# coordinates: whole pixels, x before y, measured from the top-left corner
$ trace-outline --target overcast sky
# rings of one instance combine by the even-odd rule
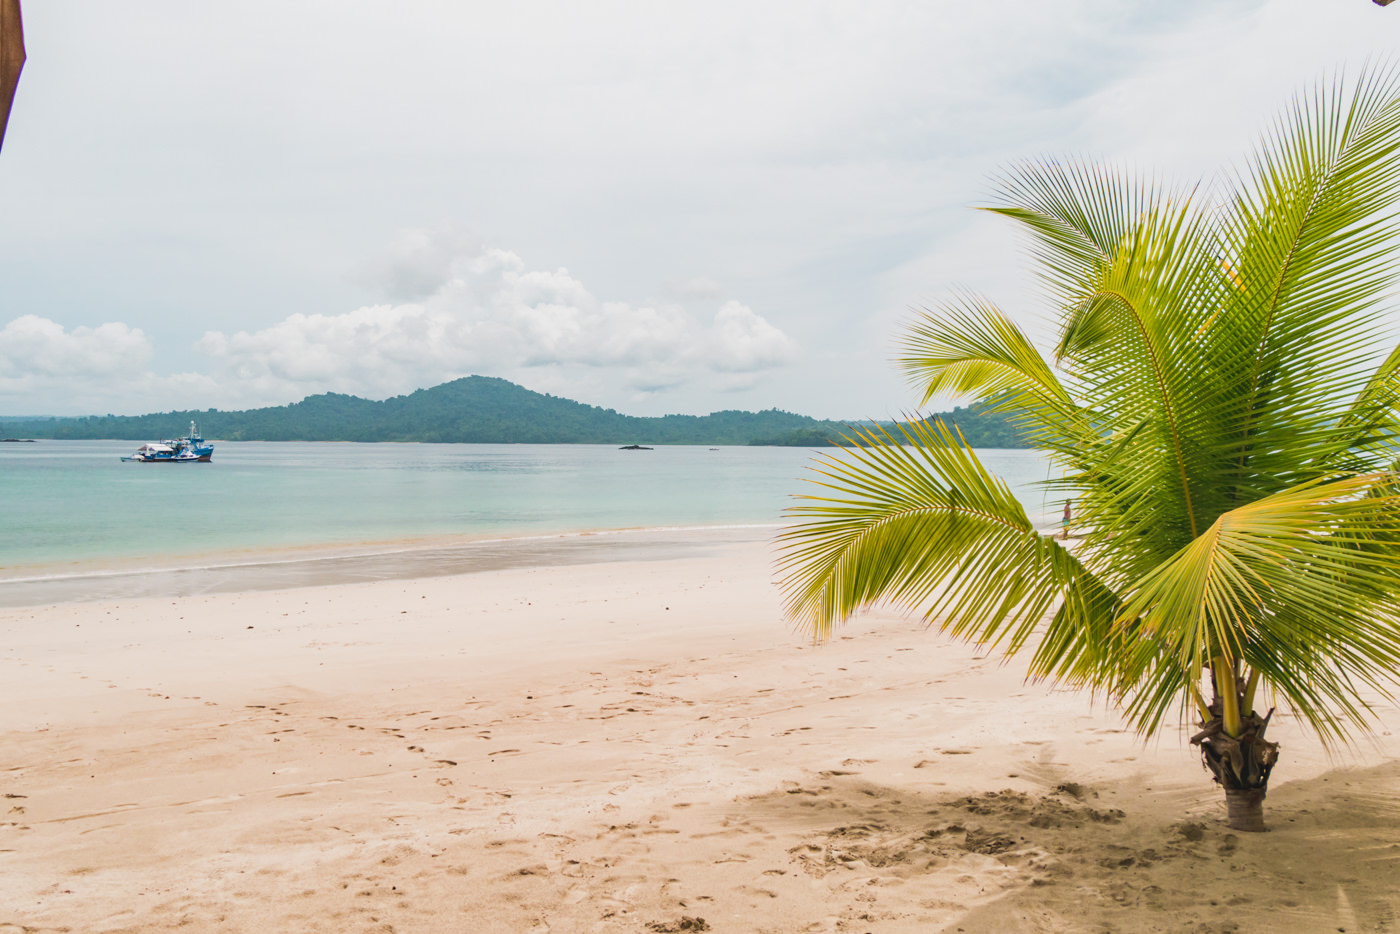
[[[0,414],[97,414],[282,404],[328,390],[381,399],[477,372],[636,415],[777,407],[826,418],[886,417],[918,401],[889,366],[894,338],[912,310],[965,286],[984,292],[1039,336],[1045,314],[1017,239],[1005,222],[970,209],[989,193],[988,176],[1013,160],[1082,152],[1188,179],[1237,161],[1292,94],[1324,75],[1400,51],[1400,5],[1385,10],[1366,0],[1004,0],[996,3],[779,0],[634,2],[263,0],[218,5],[179,0],[29,0],[24,9],[28,57],[0,160]]]

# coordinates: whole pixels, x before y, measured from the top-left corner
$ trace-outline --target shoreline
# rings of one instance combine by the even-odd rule
[[[667,560],[728,543],[770,541],[787,523],[782,521],[589,529],[478,537],[446,535],[364,542],[245,549],[141,559],[114,558],[0,567],[0,609],[159,596],[182,598],[201,594],[232,593],[334,585],[372,580],[406,580],[527,567],[543,567],[627,560]],[[1053,534],[1058,527],[1043,517],[1035,526],[1043,534]]]
[[[689,555],[170,598],[149,597],[0,610],[0,929],[67,929],[109,934],[270,930],[384,933],[579,931],[632,934],[695,930],[839,934],[1218,931],[1224,909],[1240,933],[1391,930],[1398,916],[1400,813],[1400,716],[1386,706],[1371,744],[1334,758],[1282,711],[1272,722],[1284,751],[1265,810],[1272,833],[1235,835],[1223,827],[1223,802],[1181,728],[1145,745],[1089,695],[1024,682],[1019,665],[928,633],[920,622],[883,609],[851,621],[820,647],[783,619],[767,541],[728,541]]]
[[[526,567],[543,567],[627,560],[665,560],[724,544],[770,540],[783,523],[703,525],[583,530],[480,538],[440,536],[347,545],[325,545],[224,552],[143,563],[132,560],[86,561],[44,574],[50,564],[0,569],[0,609],[161,596],[181,598],[201,594],[246,592],[336,585],[373,580],[409,580]]]

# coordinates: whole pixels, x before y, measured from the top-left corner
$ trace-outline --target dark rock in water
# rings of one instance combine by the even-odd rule
[[[6,438],[0,439],[0,443],[34,443],[35,439]]]
[[[621,447],[620,450],[653,450],[653,448],[635,444],[632,444]]]

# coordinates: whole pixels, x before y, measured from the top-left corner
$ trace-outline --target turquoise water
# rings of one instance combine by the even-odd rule
[[[452,541],[607,529],[778,524],[793,495],[808,485],[801,481],[814,452],[798,448],[677,446],[639,452],[587,445],[346,444],[332,443],[218,443],[212,464],[145,464],[121,462],[138,444],[122,440],[0,444],[0,504],[4,533],[0,540],[0,579],[117,563],[157,567],[179,562],[224,560],[231,554],[315,547],[365,552]],[[982,459],[1016,488],[1034,517],[1053,512],[1029,485],[1046,479],[1046,461],[1036,451],[985,451]]]

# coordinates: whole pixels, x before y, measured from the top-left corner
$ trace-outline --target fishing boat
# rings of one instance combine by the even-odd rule
[[[215,444],[206,441],[199,433],[195,422],[191,420],[189,432],[186,438],[177,440],[177,445],[183,445],[186,449],[194,454],[197,461],[204,462],[211,462]]]
[[[147,463],[162,462],[174,462],[176,452],[171,445],[160,442],[149,442],[144,444],[132,455],[120,458],[122,461]]]
[[[191,463],[212,461],[213,443],[206,441],[199,433],[195,422],[191,421],[189,433],[186,437],[143,444],[133,455],[122,457],[121,461],[148,463]]]

